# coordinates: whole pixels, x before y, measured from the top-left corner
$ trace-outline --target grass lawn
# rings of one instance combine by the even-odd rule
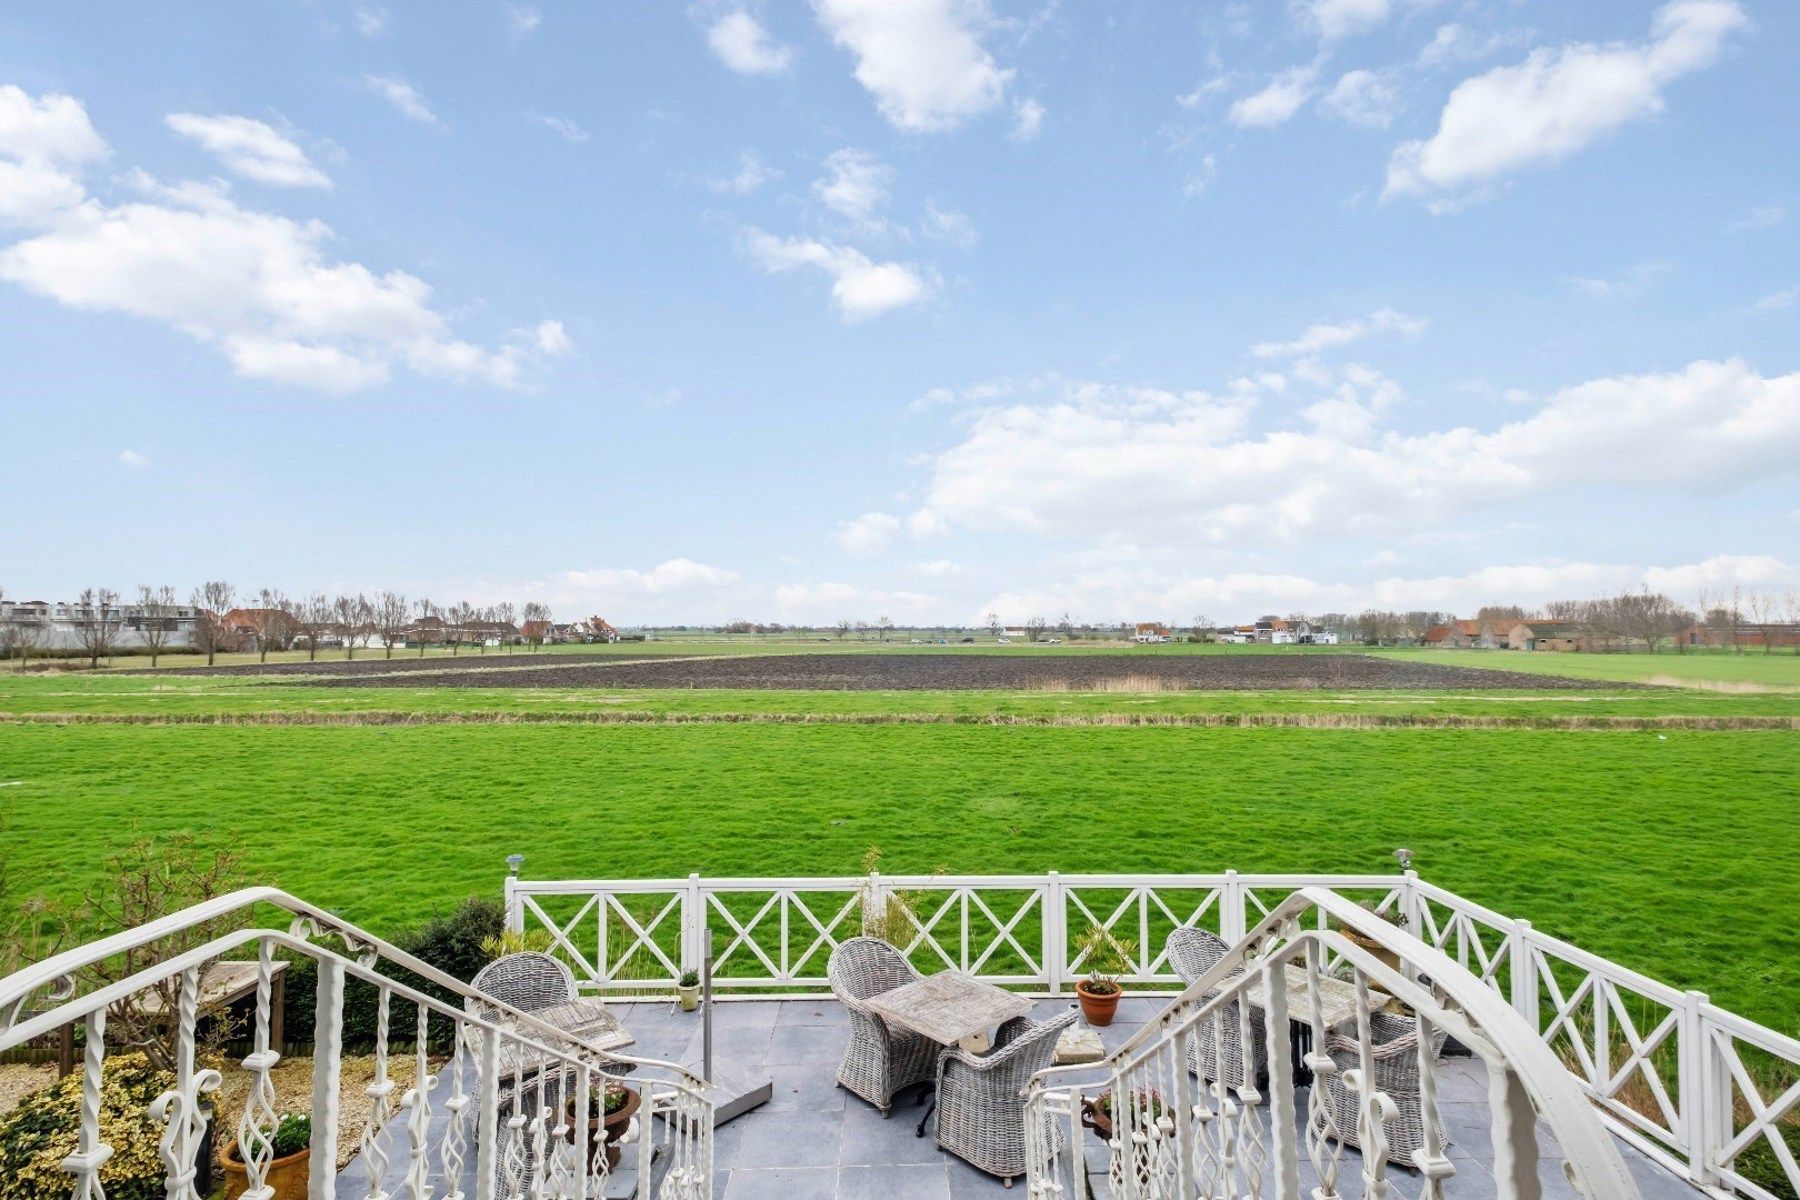
[[[104,852],[142,831],[190,830],[245,852],[249,872],[382,931],[410,923],[468,893],[497,894],[507,853],[525,852],[532,877],[854,873],[866,846],[882,846],[888,871],[1022,871],[1389,870],[1393,846],[1412,846],[1427,878],[1656,977],[1699,989],[1750,1017],[1791,1031],[1800,1015],[1800,878],[1788,866],[1800,858],[1800,738],[1769,732],[1578,733],[1545,731],[1079,728],[759,724],[614,728],[494,725],[381,728],[13,725],[0,726],[1,791],[7,866],[17,889],[74,895],[94,879]]]
[[[1482,650],[1383,649],[1372,653],[1409,660],[1439,662],[1447,665],[1532,672],[1569,677],[1685,687],[1726,689],[1757,688],[1800,693],[1800,656],[1785,648],[1767,654],[1758,646],[1741,654],[1709,650],[1678,654],[1671,651],[1656,653],[1536,653]]]

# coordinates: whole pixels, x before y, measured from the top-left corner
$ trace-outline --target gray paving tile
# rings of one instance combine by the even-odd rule
[[[807,1167],[834,1166],[838,1164],[841,1116],[836,1113],[773,1112],[757,1111],[733,1121],[717,1134],[715,1156],[729,1133],[729,1144],[722,1147],[728,1152],[728,1165],[735,1171],[742,1168]]]
[[[860,1103],[848,1106],[842,1115],[839,1162],[845,1166],[939,1163],[944,1156],[935,1144],[933,1127],[927,1124],[925,1138],[917,1137],[916,1130],[925,1109],[909,1107],[896,1108],[891,1117],[884,1120],[878,1110]]]
[[[724,1189],[714,1191],[723,1200],[835,1200],[837,1173],[835,1168],[802,1168],[734,1169]]]
[[[843,1059],[848,1035],[848,1030],[816,1025],[776,1025],[772,1030],[771,1042],[764,1061],[772,1065],[789,1065],[806,1064],[827,1065],[834,1070]]]
[[[838,1181],[838,1200],[949,1200],[950,1191],[946,1167],[940,1163],[867,1167],[847,1166],[840,1169]]]
[[[795,1111],[842,1112],[850,1098],[849,1093],[835,1084],[835,1063],[822,1070],[818,1064],[784,1064],[766,1068],[772,1083],[772,1097],[766,1107],[768,1111]]]
[[[828,1026],[848,1029],[849,1018],[842,1005],[834,999],[816,1000],[791,1000],[781,1004],[776,1020],[777,1026],[800,1025]]]

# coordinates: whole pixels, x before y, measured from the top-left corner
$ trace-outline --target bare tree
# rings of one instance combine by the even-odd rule
[[[1048,626],[1048,621],[1040,616],[1034,616],[1027,619],[1024,626],[1028,641],[1034,643],[1040,640]]]
[[[894,629],[894,623],[891,618],[886,615],[879,615],[876,624],[879,640],[884,642],[888,640]]]
[[[87,588],[83,591],[79,599],[79,615],[76,622],[78,643],[89,659],[90,666],[97,668],[100,657],[110,657],[116,647],[124,615],[118,605],[119,595],[115,590]]]
[[[249,610],[249,622],[253,635],[256,639],[259,661],[266,662],[269,649],[284,650],[291,645],[297,628],[289,599],[277,589],[263,588],[258,595],[256,605]]]
[[[28,665],[31,653],[44,648],[48,639],[45,623],[36,619],[20,620],[15,606],[14,617],[7,627],[11,653],[19,657],[22,671]]]
[[[833,628],[837,640],[841,641],[850,631],[853,623],[848,619],[840,619]]]
[[[467,635],[469,626],[476,616],[475,608],[468,601],[459,601],[449,606],[444,612],[445,628],[445,636],[454,658],[457,652],[459,645]]]
[[[539,649],[548,635],[551,613],[546,605],[535,601],[526,603],[523,608],[523,622],[527,642],[534,652]]]
[[[353,659],[356,642],[368,632],[373,620],[373,606],[365,595],[359,593],[355,595],[341,595],[334,600],[333,609],[335,620],[342,632],[346,659]]]
[[[335,609],[331,600],[322,593],[315,593],[300,600],[294,607],[294,619],[302,635],[307,639],[309,661],[316,661],[320,640],[332,626],[335,616]]]
[[[511,602],[503,602],[495,605],[492,611],[495,620],[503,627],[501,631],[503,642],[510,643],[512,638],[516,636],[517,630],[516,624],[518,619],[517,610]]]
[[[141,619],[140,640],[150,656],[153,670],[157,665],[160,654],[170,645],[176,631],[176,604],[173,589],[167,586],[157,587],[140,585],[138,602]]]
[[[229,633],[224,624],[226,615],[233,606],[234,587],[224,580],[206,581],[191,593],[190,602],[199,611],[196,623],[196,638],[200,648],[206,653],[208,666],[214,665],[217,651],[228,643]]]
[[[392,591],[383,590],[375,598],[373,604],[373,622],[378,636],[383,644],[386,658],[391,659],[394,647],[403,639],[409,609],[405,597]]]
[[[415,620],[419,633],[419,657],[424,657],[430,626],[434,621],[441,625],[442,619],[438,608],[429,598],[421,598],[414,604]]]
[[[998,637],[1003,627],[1000,618],[997,614],[991,612],[986,615],[985,622],[989,632],[993,636]]]

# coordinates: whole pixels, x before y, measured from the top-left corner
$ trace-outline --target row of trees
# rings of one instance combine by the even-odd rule
[[[378,642],[390,659],[395,648],[414,641],[422,656],[427,644],[447,645],[454,656],[463,645],[478,645],[484,653],[489,641],[523,642],[536,651],[549,636],[551,612],[539,602],[479,606],[463,601],[441,606],[426,597],[412,599],[393,591],[332,595],[313,593],[296,599],[269,587],[240,598],[232,583],[214,580],[192,589],[186,607],[197,611],[190,619],[172,587],[143,585],[129,603],[113,588],[85,588],[70,614],[78,649],[94,665],[130,644],[148,654],[153,667],[161,655],[191,636],[191,644],[213,664],[219,652],[252,647],[265,662],[269,653],[305,645],[314,660],[323,644],[336,639],[349,659],[359,647]],[[0,656],[25,659],[49,649],[52,633],[49,621],[15,619],[0,623]]]

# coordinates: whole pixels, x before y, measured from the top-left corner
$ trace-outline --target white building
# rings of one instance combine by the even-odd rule
[[[42,650],[68,650],[84,648],[83,632],[95,617],[86,604],[28,600],[24,601],[0,601],[0,642],[13,640],[9,635],[18,629],[32,632],[32,647]],[[192,647],[201,610],[191,606],[171,606],[159,617],[149,617],[141,604],[114,604],[100,614],[112,628],[108,640],[117,649],[141,649],[145,644],[145,631],[152,621],[160,622],[165,635],[164,650]]]

